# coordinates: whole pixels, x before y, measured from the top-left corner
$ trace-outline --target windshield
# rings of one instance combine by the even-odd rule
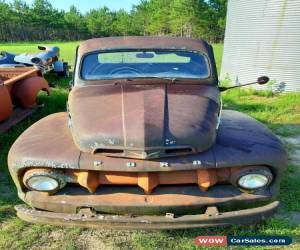
[[[152,51],[127,51],[105,52],[89,54],[83,59],[81,70],[81,77],[86,80],[116,79],[125,78],[146,78],[150,77],[178,79],[178,78],[197,79],[204,79],[209,77],[209,69],[206,56],[199,53],[183,51],[160,50],[158,51],[150,50]]]

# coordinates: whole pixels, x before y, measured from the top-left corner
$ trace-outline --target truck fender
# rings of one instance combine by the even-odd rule
[[[33,76],[35,77],[31,77],[21,80],[14,85],[12,91],[12,95],[21,106],[25,108],[32,108],[36,106],[37,104],[36,100],[37,96],[40,91],[45,91],[49,96],[50,94],[50,88],[48,83],[45,79],[45,78],[37,76]]]
[[[0,122],[6,119],[11,115],[13,111],[13,107],[10,95],[7,88],[0,82]]]

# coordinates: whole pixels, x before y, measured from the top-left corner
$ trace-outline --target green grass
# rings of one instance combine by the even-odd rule
[[[219,72],[220,74],[222,60],[223,46],[223,44],[214,44],[213,47],[215,59],[217,67],[218,74]]]
[[[198,229],[190,230],[148,232],[138,231],[119,231],[95,230],[76,228],[67,228],[44,225],[34,225],[23,222],[16,217],[13,206],[22,203],[17,197],[16,190],[7,169],[7,156],[9,148],[20,134],[33,123],[53,112],[64,111],[68,93],[67,88],[69,79],[62,80],[53,76],[47,76],[48,80],[55,86],[52,90],[52,95],[48,97],[42,94],[38,97],[41,102],[45,103],[46,107],[13,128],[7,133],[0,136],[0,249],[112,249],[205,249],[194,246],[194,237],[202,235],[288,235],[294,238],[293,246],[285,249],[300,249],[300,226],[293,223],[289,216],[300,211],[300,180],[297,176],[300,166],[294,163],[290,164],[283,178],[281,185],[280,199],[283,205],[276,217],[254,226],[233,226],[226,228]],[[300,94],[285,94],[271,95],[268,91],[260,92],[250,89],[246,90],[237,90],[225,92],[223,96],[224,107],[241,111],[248,114],[262,122],[280,136],[291,136],[300,135]],[[61,56],[66,60],[73,63],[77,42],[71,43],[50,43],[61,47]],[[7,50],[13,52],[36,52],[36,44],[0,44],[1,50]],[[218,68],[220,68],[222,45],[218,44],[214,46]],[[247,248],[248,249],[275,249],[271,247]],[[208,248],[212,250],[221,248]]]

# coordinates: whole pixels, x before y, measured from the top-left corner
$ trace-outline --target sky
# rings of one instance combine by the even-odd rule
[[[106,6],[110,9],[113,10],[120,10],[118,9],[130,10],[133,4],[137,4],[141,1],[139,0],[49,0],[50,3],[51,1],[52,6],[58,9],[61,9],[68,10],[70,5],[74,5],[81,11],[79,12],[85,13],[91,9]],[[35,0],[24,0],[29,4],[30,4]],[[13,0],[7,0],[4,2],[13,2]]]

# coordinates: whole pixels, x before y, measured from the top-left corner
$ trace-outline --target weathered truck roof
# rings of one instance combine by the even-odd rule
[[[155,49],[174,49],[183,50],[200,51],[210,56],[210,45],[203,40],[199,39],[182,38],[174,37],[155,37],[133,36],[128,37],[118,37],[96,38],[92,39],[82,42],[79,47],[78,54],[80,56],[86,53],[102,50],[107,50],[130,49]]]

